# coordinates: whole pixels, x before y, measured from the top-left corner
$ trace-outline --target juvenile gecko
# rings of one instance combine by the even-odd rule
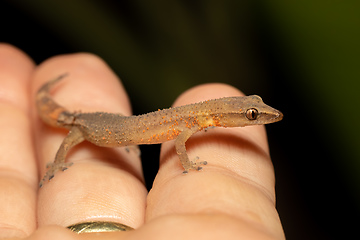
[[[258,96],[254,95],[242,97],[227,97],[204,101],[197,103],[161,110],[137,116],[124,116],[120,114],[100,112],[87,113],[71,112],[56,103],[52,98],[50,94],[50,89],[67,74],[64,74],[44,84],[38,91],[36,97],[36,103],[39,115],[44,122],[51,126],[66,128],[70,130],[67,136],[63,141],[55,157],[55,161],[49,165],[46,173],[39,185],[42,186],[44,182],[53,178],[55,173],[60,170],[65,171],[72,163],[66,163],[65,159],[68,152],[71,148],[85,140],[102,147],[115,147],[146,144],[156,144],[175,139],[175,148],[186,174],[190,169],[197,170],[201,169],[200,165],[206,165],[207,161],[190,161],[186,151],[185,143],[194,133],[210,127],[242,127],[250,125],[259,125],[271,123],[279,121],[283,118],[283,114],[279,111],[263,103],[262,99]]]

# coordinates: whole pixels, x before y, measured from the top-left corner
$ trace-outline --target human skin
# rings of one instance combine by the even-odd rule
[[[140,158],[135,151],[128,152],[123,148],[100,148],[88,143],[83,143],[72,150],[67,158],[75,164],[66,171],[57,173],[54,179],[38,189],[39,178],[45,173],[45,165],[53,160],[56,152],[68,131],[46,126],[38,117],[35,109],[34,96],[38,88],[44,83],[63,73],[68,72],[70,77],[56,87],[53,94],[55,100],[72,111],[92,112],[99,111],[120,113],[131,116],[131,109],[128,97],[118,78],[102,60],[91,54],[84,53],[56,56],[37,66],[23,52],[7,44],[0,44],[0,157],[0,237],[25,237],[29,239],[124,239],[220,239],[284,239],[284,233],[275,207],[274,172],[270,158],[265,130],[264,126],[257,126],[227,129],[219,128],[196,134],[188,140],[187,147],[190,157],[206,159],[208,163],[201,172],[192,171],[185,175],[174,149],[174,140],[161,145],[160,168],[149,194],[145,189]],[[241,96],[241,91],[224,84],[205,84],[190,89],[182,94],[172,106],[178,106],[203,100],[229,96]],[[95,234],[75,234],[64,227],[85,221],[114,221],[133,227],[135,231]]]

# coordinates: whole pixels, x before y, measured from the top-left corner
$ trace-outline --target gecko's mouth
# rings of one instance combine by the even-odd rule
[[[272,123],[280,121],[283,119],[283,113],[275,109],[274,109],[272,113],[270,114],[266,114],[268,115],[267,118],[267,123]]]
[[[276,109],[274,116],[271,120],[273,120],[273,122],[275,122],[279,121],[283,119],[283,115],[282,112],[281,112],[277,110]]]
[[[279,121],[283,119],[283,113],[279,111],[277,111],[277,116],[276,117],[277,121]]]

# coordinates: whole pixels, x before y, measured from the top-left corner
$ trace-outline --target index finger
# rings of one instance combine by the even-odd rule
[[[241,128],[222,128],[210,129],[206,132],[201,132],[194,135],[185,143],[191,160],[198,156],[201,161],[207,161],[208,165],[204,166],[202,171],[192,171],[185,175],[181,174],[181,168],[179,168],[179,161],[174,150],[174,141],[162,144],[160,169],[148,198],[146,215],[147,222],[160,216],[179,214],[223,214],[252,223],[255,228],[259,227],[277,236],[282,235],[282,229],[275,206],[275,193],[274,188],[275,180],[273,168],[269,153],[266,135],[264,126],[250,126]],[[174,105],[177,106],[205,100],[228,96],[239,96],[243,95],[239,90],[224,84],[206,84],[191,89],[180,96]]]

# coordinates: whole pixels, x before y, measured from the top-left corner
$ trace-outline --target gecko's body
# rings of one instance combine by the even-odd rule
[[[36,97],[37,107],[42,120],[52,126],[67,128],[70,132],[61,145],[56,155],[54,163],[51,164],[44,178],[40,183],[41,187],[45,180],[50,180],[58,170],[64,170],[73,163],[65,163],[65,158],[69,150],[76,145],[85,140],[102,147],[116,147],[133,145],[162,143],[171,140],[175,139],[175,143],[176,151],[184,168],[184,173],[191,169],[201,170],[200,165],[205,165],[207,161],[199,162],[190,161],[186,152],[185,143],[190,136],[195,133],[209,127],[239,127],[271,123],[282,120],[282,113],[264,104],[259,96],[254,95],[242,97],[228,97],[217,99],[161,110],[138,116],[125,116],[118,114],[101,112],[87,113],[72,113],[56,103],[51,97],[49,92],[52,86],[65,76],[63,75],[43,85],[39,90]]]

